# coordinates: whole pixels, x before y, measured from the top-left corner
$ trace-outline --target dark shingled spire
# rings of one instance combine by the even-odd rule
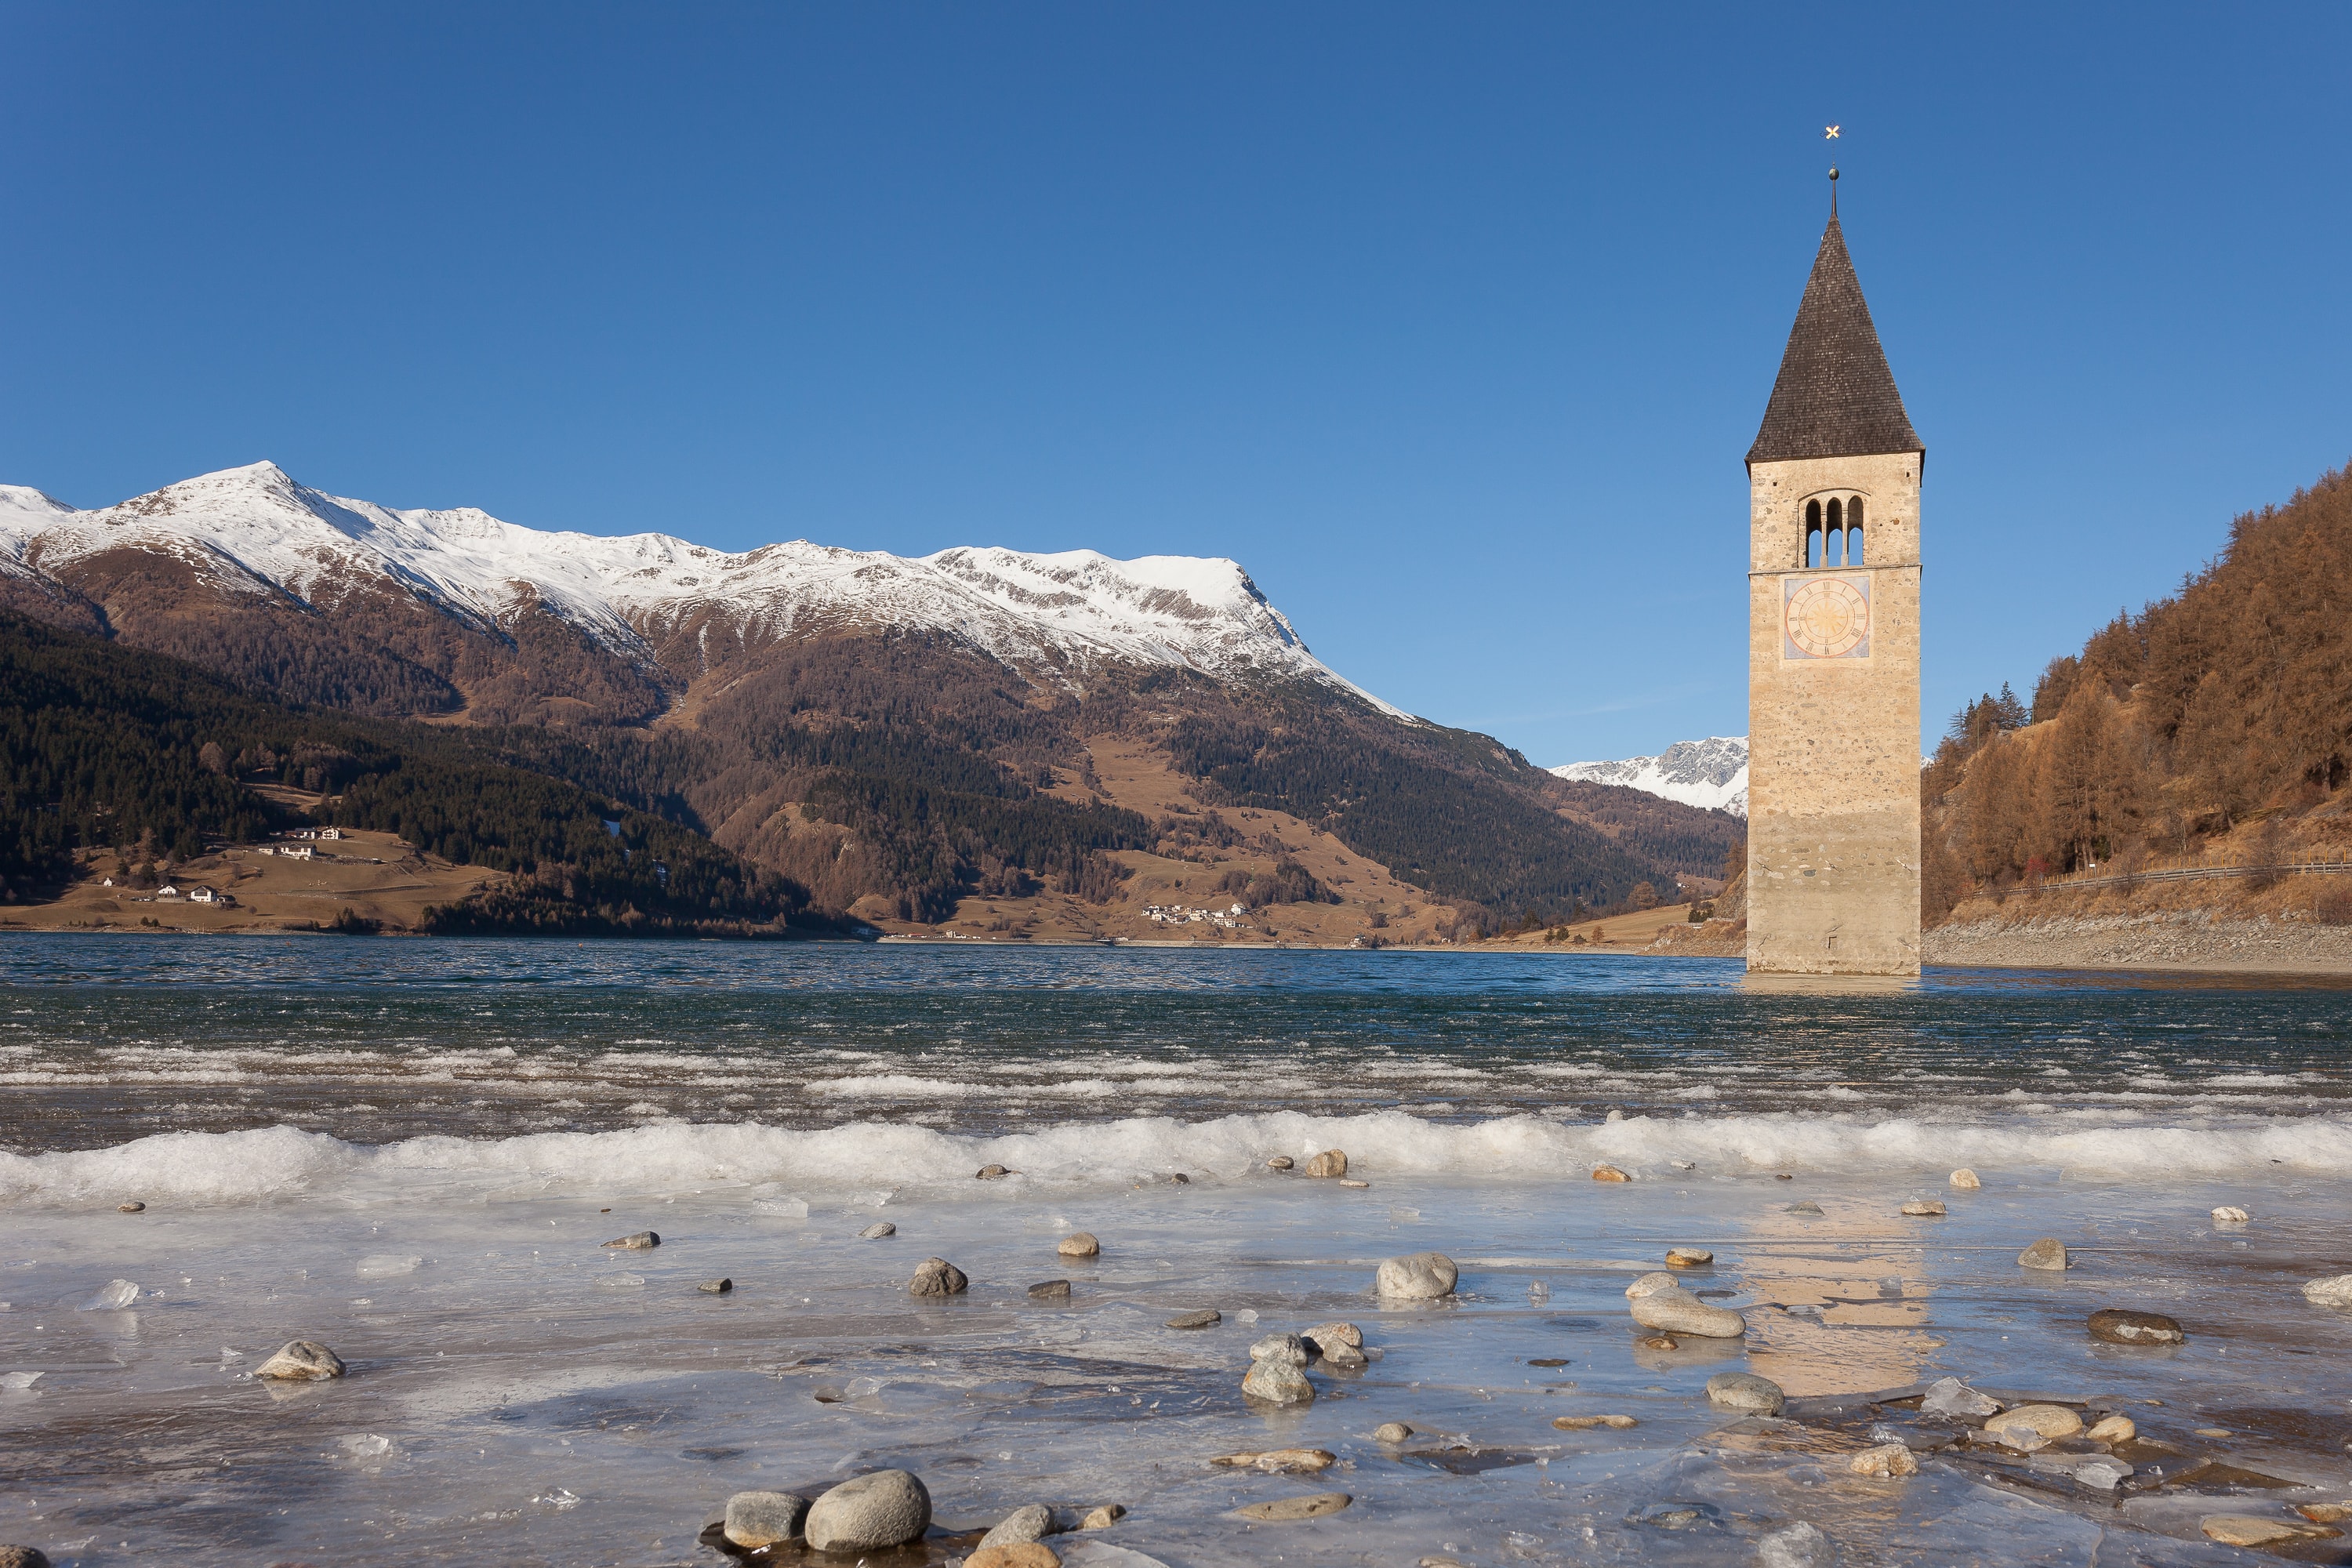
[[[1746,460],[1749,462],[1924,451],[1903,407],[1833,211],[1808,281],[1761,427]]]

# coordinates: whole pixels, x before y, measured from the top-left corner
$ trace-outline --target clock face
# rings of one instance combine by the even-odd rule
[[[1824,576],[1791,582],[1785,591],[1784,627],[1791,656],[1812,658],[1866,658],[1871,626],[1867,580]]]

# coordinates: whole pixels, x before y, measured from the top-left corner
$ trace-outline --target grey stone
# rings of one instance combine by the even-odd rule
[[[731,1292],[734,1287],[730,1277],[702,1281],[697,1288],[701,1293],[720,1294]]]
[[[1710,1378],[1704,1388],[1709,1403],[1718,1408],[1751,1415],[1774,1415],[1780,1413],[1785,1403],[1785,1394],[1779,1384],[1767,1378],[1746,1373],[1725,1373]]]
[[[1799,1215],[1818,1215],[1824,1212],[1817,1203],[1810,1201],[1804,1201],[1787,1206],[1784,1212]]]
[[[1328,1342],[1310,1340],[1319,1360],[1328,1368],[1349,1370],[1359,1369],[1369,1365],[1370,1359],[1361,1348],[1341,1340],[1335,1339]]]
[[[803,1533],[811,1549],[834,1552],[870,1551],[904,1544],[920,1539],[931,1521],[931,1499],[920,1479],[905,1470],[888,1469],[856,1477],[826,1491],[812,1504],[805,1518]]]
[[[1948,1213],[1947,1207],[1941,1200],[1932,1199],[1916,1199],[1905,1203],[1901,1207],[1901,1214],[1906,1216],[1918,1217],[1943,1216]]]
[[[0,1545],[0,1568],[52,1568],[51,1561],[41,1551],[30,1547],[12,1545]]]
[[[2335,1308],[2352,1307],[2352,1273],[2311,1280],[2302,1287],[2302,1293],[2307,1300],[2315,1305]]]
[[[1923,1397],[1921,1407],[1923,1414],[1948,1416],[1979,1417],[1995,1414],[2000,1407],[1999,1402],[1969,1387],[1955,1377],[1945,1377],[1933,1384]]]
[[[969,1285],[967,1275],[944,1259],[933,1257],[920,1265],[907,1287],[909,1294],[919,1297],[936,1297],[963,1293]]]
[[[1297,1334],[1286,1332],[1267,1335],[1253,1343],[1249,1352],[1254,1363],[1279,1359],[1296,1366],[1305,1366],[1310,1354],[1305,1340]]]
[[[1670,1247],[1665,1254],[1665,1261],[1670,1268],[1696,1268],[1711,1266],[1714,1260],[1712,1250],[1686,1247]]]
[[[1981,1189],[1981,1180],[1972,1169],[1965,1167],[1954,1170],[1948,1177],[1949,1185],[1956,1190],[1974,1191]]]
[[[2185,1333],[2177,1321],[2162,1314],[2128,1310],[2109,1309],[2091,1313],[2086,1325],[2093,1337],[2107,1342],[2137,1346],[2166,1346],[2185,1343]]]
[[[1221,1313],[1215,1309],[1203,1309],[1181,1313],[1166,1321],[1165,1326],[1170,1329],[1187,1330],[1204,1329],[1217,1325],[1221,1321]]]
[[[1759,1568],[1832,1568],[1838,1559],[1833,1542],[1811,1522],[1799,1521],[1768,1533],[1758,1540],[1756,1556]]]
[[[1035,1542],[1055,1531],[1052,1510],[1045,1505],[1032,1503],[1016,1510],[987,1531],[979,1543],[981,1548]]]
[[[1386,1444],[1402,1443],[1413,1435],[1415,1429],[1408,1424],[1398,1422],[1389,1422],[1381,1425],[1374,1429],[1372,1436],[1375,1441]]]
[[[1087,1258],[1098,1256],[1100,1249],[1097,1238],[1088,1232],[1075,1232],[1059,1238],[1056,1248],[1058,1256],[1074,1258]]]
[[[884,1221],[873,1224],[859,1232],[860,1239],[877,1239],[890,1237],[896,1234],[895,1223]]]
[[[1746,1332],[1746,1321],[1738,1312],[1710,1305],[1678,1287],[1668,1287],[1634,1299],[1631,1304],[1633,1321],[1643,1327],[1672,1333],[1718,1339],[1740,1338]]]
[[[1348,1155],[1342,1151],[1335,1149],[1324,1152],[1312,1157],[1304,1167],[1304,1173],[1311,1177],[1337,1178],[1346,1176],[1349,1169]]]
[[[754,1549],[799,1536],[811,1505],[807,1499],[789,1493],[756,1490],[735,1493],[727,1503],[722,1531],[729,1541],[739,1546]]]
[[[1081,1531],[1090,1531],[1107,1528],[1124,1516],[1128,1511],[1124,1505],[1114,1502],[1101,1505],[1088,1511],[1076,1522],[1076,1529]]]
[[[2069,1267],[2069,1258],[2065,1246],[2055,1237],[2043,1237],[2034,1241],[2021,1252],[2017,1261],[2022,1267],[2040,1269],[2064,1270]]]
[[[990,1163],[981,1168],[976,1173],[976,1179],[984,1180],[996,1180],[1018,1173],[999,1163]]]
[[[628,1235],[602,1244],[604,1248],[615,1247],[633,1250],[642,1250],[655,1248],[662,1243],[657,1233],[647,1230]]]
[[[1458,1269],[1453,1261],[1442,1253],[1429,1251],[1384,1259],[1379,1266],[1376,1278],[1376,1292],[1382,1297],[1405,1300],[1433,1300],[1452,1293],[1458,1281]]]
[[[1333,1321],[1318,1325],[1306,1331],[1305,1337],[1319,1349],[1335,1342],[1344,1343],[1351,1347],[1360,1347],[1364,1342],[1360,1328],[1350,1322]]]
[[[1250,1371],[1241,1384],[1245,1397],[1277,1405],[1301,1405],[1312,1402],[1315,1397],[1313,1388],[1299,1364],[1278,1357],[1254,1362]]]
[[[143,1202],[136,1201],[128,1201],[118,1205],[118,1211],[122,1213],[132,1214],[142,1212],[146,1206]]]
[[[1267,1159],[1266,1167],[1273,1170],[1286,1171],[1294,1168],[1295,1163],[1291,1156],[1276,1155]]]
[[[1068,1279],[1055,1279],[1031,1285],[1026,1292],[1032,1299],[1066,1300],[1070,1298],[1072,1288]]]
[[[345,1364],[330,1348],[314,1342],[293,1340],[255,1369],[256,1377],[293,1381],[320,1381],[341,1377],[345,1373]]]

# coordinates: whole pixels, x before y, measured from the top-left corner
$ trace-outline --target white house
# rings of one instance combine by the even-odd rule
[[[192,901],[207,904],[216,902],[218,896],[215,889],[208,886],[197,886],[191,889],[188,896]]]
[[[180,890],[173,885],[167,883],[158,889],[155,897],[159,899],[171,898],[176,898],[180,896]]]

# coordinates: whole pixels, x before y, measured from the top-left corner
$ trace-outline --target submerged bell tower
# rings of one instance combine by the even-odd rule
[[[1761,426],[1747,458],[1751,491],[1748,969],[1757,973],[1910,975],[1920,972],[1920,499],[1925,447],[1909,423],[1847,249],[1836,209],[1832,169],[1832,206]]]

